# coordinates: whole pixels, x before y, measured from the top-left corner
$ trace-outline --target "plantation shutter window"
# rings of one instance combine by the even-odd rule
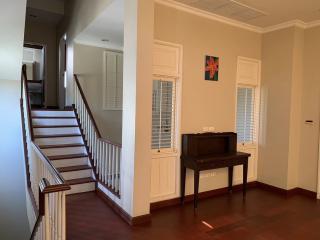
[[[167,80],[154,80],[153,83],[152,108],[152,149],[156,149],[160,151],[160,149],[169,149],[173,150],[175,145],[175,141],[174,137],[175,133],[175,82]]]
[[[254,97],[255,92],[255,88],[251,87],[239,86],[237,89],[237,126],[238,142],[241,143],[254,143],[255,141],[255,113],[254,109],[255,95]]]
[[[103,101],[103,108],[106,110],[122,110],[122,103],[123,81],[123,57],[122,53],[116,52],[106,51],[104,54],[104,78]]]

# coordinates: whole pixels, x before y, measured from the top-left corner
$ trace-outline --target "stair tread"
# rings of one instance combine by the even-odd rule
[[[73,112],[73,110],[71,109],[32,109],[32,112],[40,111],[43,112],[47,111],[50,112],[56,111],[57,112]]]
[[[55,135],[50,134],[48,135],[35,135],[34,138],[51,138],[66,137],[78,137],[83,135],[80,134],[53,134]]]
[[[77,127],[78,129],[78,125],[33,125],[33,128],[70,128]]]
[[[87,183],[96,182],[92,177],[87,177],[89,178],[80,178],[76,179],[66,180],[67,184],[72,185]]]
[[[88,157],[88,155],[84,153],[79,153],[81,154],[75,154],[59,155],[49,156],[47,157],[51,160],[55,160],[70,159],[77,158]]]
[[[67,172],[76,171],[85,170],[92,169],[92,167],[88,165],[80,165],[76,166],[62,167],[61,167],[57,169],[60,172]]]
[[[72,144],[67,144],[51,145],[42,145],[38,146],[42,149],[58,148],[62,148],[75,147],[84,147],[85,145],[86,144],[74,143]]]
[[[32,119],[74,119],[77,117],[73,116],[32,116]]]

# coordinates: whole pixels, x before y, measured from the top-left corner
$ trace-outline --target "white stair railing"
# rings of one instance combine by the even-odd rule
[[[93,116],[78,79],[77,75],[74,75],[75,82],[74,93],[74,104],[73,106],[87,143],[88,149],[91,154],[92,161],[98,182],[107,188],[113,193],[119,197],[120,197],[120,168],[121,150],[122,146],[121,145],[102,138],[99,130]]]
[[[28,192],[33,202],[34,210],[35,214],[32,216],[38,216],[34,220],[35,223],[32,229],[32,234],[30,239],[49,240],[66,240],[66,200],[65,202],[66,191],[71,189],[60,174],[51,163],[49,159],[44,155],[38,145],[34,143],[32,127],[32,123],[30,101],[29,97],[25,65],[22,70],[21,93],[21,97],[20,102],[23,134],[25,159],[26,159],[26,171]]]

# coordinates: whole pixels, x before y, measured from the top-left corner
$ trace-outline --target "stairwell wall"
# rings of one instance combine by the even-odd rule
[[[0,11],[0,27],[1,31],[0,44],[0,111],[1,115],[0,122],[0,210],[0,233],[1,239],[11,239],[22,240],[26,239],[29,234],[26,206],[25,175],[21,125],[20,108],[19,97],[20,99],[20,85],[23,49],[23,41],[25,22],[26,0],[2,0]]]
[[[103,110],[103,67],[103,54],[107,49],[102,48],[98,47],[89,46],[78,44],[74,44],[74,70],[78,75],[81,84],[99,129],[101,132],[102,136],[114,142],[121,143],[122,139],[122,111],[113,111]],[[88,58],[91,61],[87,61]]]
[[[113,0],[97,0],[93,1],[83,0],[69,0],[65,2],[65,16],[62,22],[58,28],[58,39],[60,39],[65,33],[67,37],[67,77],[66,100],[66,105],[72,105],[73,89],[73,79],[74,67],[73,63],[74,55],[74,41],[78,34],[84,30],[112,1]]]

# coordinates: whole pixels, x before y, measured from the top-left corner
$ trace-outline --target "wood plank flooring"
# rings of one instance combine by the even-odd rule
[[[242,192],[236,192],[231,195],[224,195],[200,201],[198,211],[194,212],[192,203],[184,205],[157,210],[152,213],[152,223],[147,225],[130,227],[119,217],[99,198],[93,193],[80,194],[67,197],[67,240],[74,240],[141,240],[173,240],[177,239],[190,240],[310,240],[320,240],[320,202],[303,196],[297,196],[286,198],[278,194],[255,188],[248,190],[246,202],[242,200]]]

